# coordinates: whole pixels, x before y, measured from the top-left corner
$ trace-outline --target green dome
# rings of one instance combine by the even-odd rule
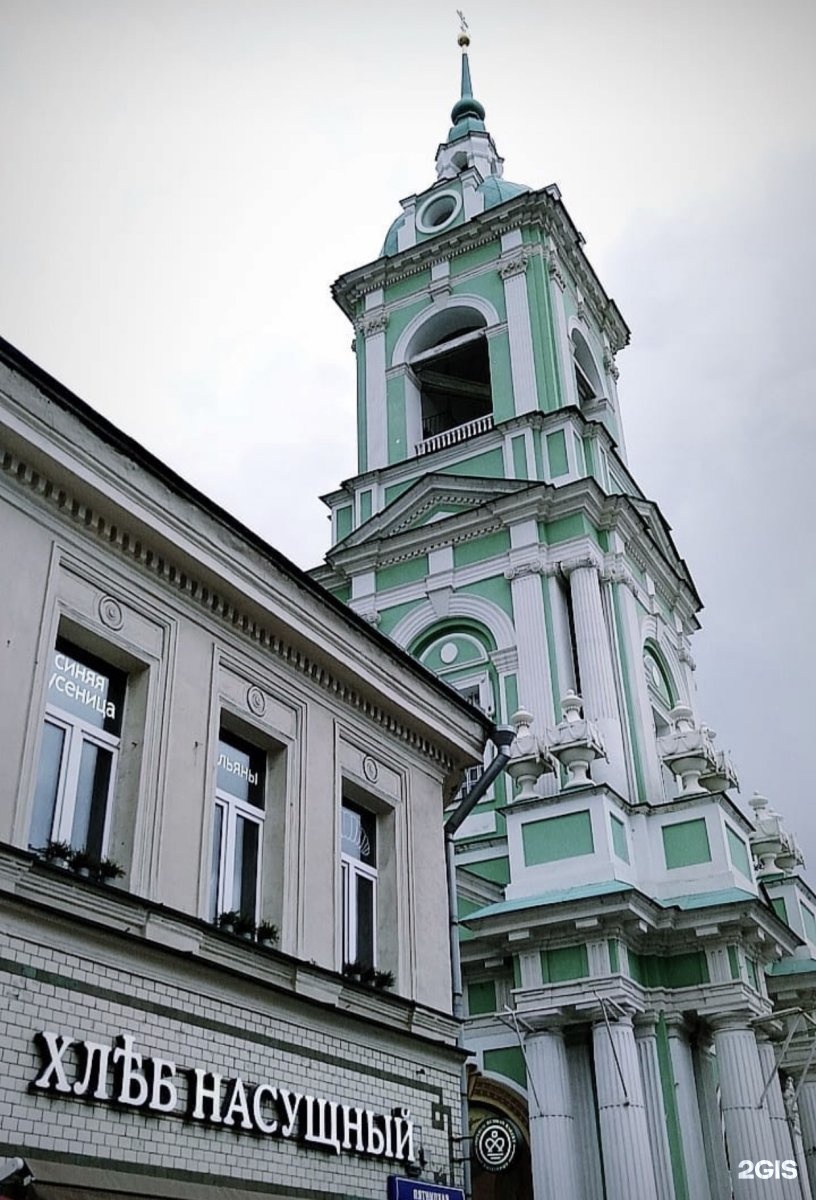
[[[531,190],[528,186],[511,182],[497,176],[490,176],[479,185],[477,190],[484,198],[485,210],[491,209]]]

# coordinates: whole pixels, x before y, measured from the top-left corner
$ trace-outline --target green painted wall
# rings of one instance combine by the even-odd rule
[[[488,338],[488,349],[492,390],[493,415],[496,422],[508,420],[514,416],[514,407],[511,365],[508,334],[504,331]]]
[[[539,523],[540,540],[545,544],[552,545],[584,535],[587,531],[587,524],[582,514],[578,513],[554,520],[547,523]]]
[[[351,593],[352,589],[350,584],[345,584],[338,587],[329,589],[332,595],[344,603],[348,603],[351,598]]]
[[[405,392],[403,377],[394,376],[386,380],[386,398],[388,457],[389,464],[403,461],[413,453],[413,447],[409,448],[407,442]]]
[[[670,956],[642,955],[630,950],[628,955],[631,978],[645,987],[658,987],[679,988],[699,985],[710,981],[706,956],[703,951],[692,951]]]
[[[802,914],[804,929],[807,939],[816,945],[816,917],[811,909],[806,905],[800,901],[800,907]]]
[[[513,674],[505,676],[505,692],[507,707],[507,711],[500,715],[506,722],[519,709],[517,676]]]
[[[752,878],[750,861],[746,844],[743,840],[730,826],[726,824],[726,834],[729,851],[729,856],[732,864],[748,881]]]
[[[611,973],[619,973],[620,969],[619,942],[615,939],[608,939],[607,943],[610,967]]]
[[[705,820],[701,818],[664,826],[662,832],[666,865],[669,870],[711,861],[711,853]]]
[[[467,984],[468,1011],[469,1017],[494,1013],[497,1007],[496,998],[496,989],[494,981],[482,981]]]
[[[542,982],[552,984],[589,977],[588,955],[586,946],[582,944],[576,944],[571,946],[541,951]]]
[[[384,496],[384,501],[386,506],[400,496],[410,488],[415,481],[413,478],[390,486],[385,489]]]
[[[424,580],[428,572],[428,561],[427,556],[423,555],[389,566],[381,567],[376,572],[376,592],[383,591],[406,584]]]
[[[780,896],[771,898],[771,904],[774,911],[781,920],[787,924],[789,923],[785,898]]]
[[[563,402],[561,383],[556,354],[556,335],[548,283],[543,257],[535,255],[529,264],[526,279],[531,325],[534,361],[539,399],[539,407],[544,411],[552,411],[562,406]]]
[[[496,557],[505,555],[510,549],[510,534],[508,530],[503,529],[480,538],[469,540],[453,546],[453,553],[454,567],[457,568]]]
[[[515,478],[521,480],[528,480],[528,474],[526,448],[526,440],[523,435],[511,438],[511,443],[514,473]]]
[[[525,823],[522,827],[522,839],[525,863],[528,866],[594,853],[594,847],[589,810],[582,811]]]
[[[337,542],[341,541],[351,533],[353,528],[353,509],[351,505],[347,505],[341,507],[336,510],[336,520]]]
[[[466,863],[467,871],[484,879],[492,881],[503,886],[510,882],[509,858],[504,857]]]
[[[569,473],[569,467],[564,430],[557,430],[546,435],[546,443],[550,478],[556,478]]]
[[[515,1046],[505,1048],[486,1050],[483,1057],[483,1065],[486,1072],[506,1077],[522,1087],[526,1088],[526,1071],[523,1056],[520,1047]]]
[[[504,478],[503,458],[501,449],[497,448],[460,461],[445,467],[439,468],[439,473],[484,478]]]
[[[509,581],[502,576],[496,576],[467,585],[456,590],[458,594],[467,594],[478,595],[496,605],[512,618],[513,614],[511,589]]]
[[[456,255],[451,260],[451,277],[455,280],[464,273],[495,263],[500,255],[500,245],[497,240]],[[503,299],[500,279],[493,271],[485,273],[475,279],[468,280],[458,286],[465,287],[468,291],[478,294],[485,281],[499,285],[499,289],[493,288],[493,295],[499,299]],[[502,304],[500,315],[504,320],[504,309]]]
[[[731,943],[727,948],[729,963],[730,977],[735,980],[740,979],[740,971],[738,953],[737,947]]]
[[[379,630],[389,636],[393,630],[400,621],[409,613],[414,610],[421,601],[411,601],[386,609],[380,611],[380,623]]]
[[[610,822],[613,848],[616,855],[626,863],[630,863],[625,825],[621,820],[612,814],[610,814]]]
[[[372,514],[372,493],[369,489],[360,493],[360,512],[361,524],[369,520]]]

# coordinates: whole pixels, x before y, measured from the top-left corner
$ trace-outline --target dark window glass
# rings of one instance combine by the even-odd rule
[[[112,751],[85,740],[82,747],[71,837],[71,844],[97,857],[101,857],[103,848],[106,811],[112,764]]]
[[[373,966],[374,962],[374,881],[368,877],[358,873],[355,878],[356,894],[357,940],[357,961],[362,965],[368,967]]]
[[[233,900],[233,908],[254,919],[256,914],[258,858],[260,826],[257,822],[238,816],[236,824]]]

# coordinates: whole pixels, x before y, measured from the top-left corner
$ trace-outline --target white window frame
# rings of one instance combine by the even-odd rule
[[[377,867],[366,864],[354,857],[345,853],[341,850],[342,931],[343,935],[343,963],[348,964],[357,963],[359,954],[358,939],[359,925],[356,882],[358,877],[366,878],[372,885],[372,966],[376,968],[378,960],[378,887],[379,872]],[[355,813],[360,806],[344,799],[341,806],[341,824],[343,818],[342,813],[346,808]],[[377,826],[377,815],[367,810],[363,809],[372,819]],[[379,853],[379,847],[376,843],[375,855]],[[341,825],[341,846],[342,844],[342,823]]]
[[[105,805],[105,817],[103,830],[101,855],[106,856],[111,820],[112,798],[117,768],[121,737],[110,734],[75,715],[64,711],[50,703],[45,706],[43,725],[50,724],[63,730],[65,735],[58,777],[56,799],[50,841],[62,841],[71,844],[83,745],[88,742],[111,753],[111,766]]]
[[[222,833],[219,857],[215,902],[215,912],[210,914],[214,921],[223,911],[233,911],[235,876],[235,852],[238,818],[243,818],[258,827],[255,904],[252,919],[257,921],[261,903],[261,869],[263,858],[263,839],[267,790],[266,768],[267,756],[260,748],[253,746],[262,756],[262,780],[264,807],[260,808],[216,786],[214,802],[212,832],[215,837],[215,812],[220,809],[222,813]],[[229,743],[229,730],[219,732],[215,753],[218,755],[221,742],[225,740]]]

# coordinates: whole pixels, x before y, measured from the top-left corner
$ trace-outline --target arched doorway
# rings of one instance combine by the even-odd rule
[[[475,1155],[471,1153],[471,1183],[473,1200],[533,1200],[532,1174],[529,1144],[529,1130],[527,1106],[520,1096],[494,1079],[485,1076],[474,1070],[469,1075],[468,1093],[469,1097],[469,1133],[472,1138],[483,1122],[495,1117],[509,1123],[517,1133],[517,1148],[511,1164],[503,1171],[490,1171],[481,1166]]]

